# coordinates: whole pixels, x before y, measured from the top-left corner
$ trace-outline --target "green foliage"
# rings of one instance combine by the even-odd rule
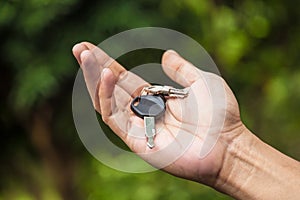
[[[2,148],[0,172],[0,199],[144,199],[148,200],[159,199],[231,199],[226,196],[201,185],[176,178],[159,171],[147,174],[129,174],[113,170],[103,165],[90,156],[83,146],[78,137],[72,121],[71,100],[72,85],[78,66],[71,54],[71,48],[75,43],[85,40],[97,43],[116,33],[132,28],[147,26],[159,26],[178,30],[197,40],[212,56],[240,102],[242,118],[246,125],[263,139],[285,153],[300,160],[299,142],[300,116],[298,111],[300,107],[300,62],[299,58],[300,40],[298,1],[273,1],[263,0],[230,1],[164,0],[160,1],[144,0],[137,1],[113,0],[109,1],[49,0],[5,0],[0,2],[0,29],[1,43],[0,47],[1,85],[2,95],[1,102]],[[131,61],[134,56],[142,57],[135,62],[157,60],[157,52],[145,51],[143,57],[140,51],[135,54],[125,55],[121,58],[122,63],[129,67],[137,64]]]

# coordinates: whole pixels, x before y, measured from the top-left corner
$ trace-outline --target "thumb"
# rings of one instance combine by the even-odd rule
[[[184,87],[188,87],[196,81],[201,78],[201,71],[189,62],[182,58],[178,53],[173,50],[168,50],[163,54],[162,59],[162,67],[164,71],[172,80],[181,85]]]

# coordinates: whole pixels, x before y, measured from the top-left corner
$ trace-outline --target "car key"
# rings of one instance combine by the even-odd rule
[[[152,149],[155,146],[154,141],[154,137],[156,133],[155,128],[155,119],[157,119],[162,116],[162,115],[165,111],[166,107],[165,104],[165,100],[163,96],[157,95],[143,95],[135,98],[133,100],[131,104],[131,110],[139,117],[144,119],[145,130],[145,134],[147,138],[147,143],[148,147]]]

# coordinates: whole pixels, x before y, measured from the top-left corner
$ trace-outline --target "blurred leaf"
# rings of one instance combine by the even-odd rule
[[[8,2],[2,2],[4,1],[0,2],[0,27],[4,25],[8,25],[12,20],[15,15],[16,11],[13,5]]]
[[[17,77],[17,84],[12,97],[13,101],[12,103],[16,106],[16,109],[23,109],[31,106],[36,102],[38,98],[44,98],[48,96],[56,90],[54,88],[58,86],[56,78],[52,75],[47,66],[33,66],[26,68],[19,73]]]

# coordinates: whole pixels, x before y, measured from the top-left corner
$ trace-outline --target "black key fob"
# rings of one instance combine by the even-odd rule
[[[137,116],[141,118],[148,117],[153,117],[158,118],[164,113],[166,108],[165,103],[165,98],[159,95],[143,95],[141,96],[135,97],[131,103],[131,109]]]

